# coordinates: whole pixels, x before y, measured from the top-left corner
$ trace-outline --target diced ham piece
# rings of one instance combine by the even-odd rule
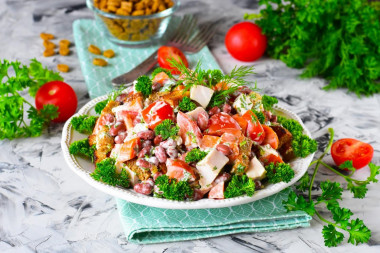
[[[111,156],[116,158],[117,163],[118,162],[124,162],[132,159],[137,156],[141,146],[141,142],[140,138],[133,138],[126,141],[122,144],[117,144],[118,146],[116,149],[116,144],[114,150],[111,151]]]
[[[221,182],[212,187],[208,195],[208,198],[211,199],[224,199],[224,183],[226,182]]]
[[[188,149],[194,148],[200,146],[201,141],[202,139],[202,135],[201,131],[195,121],[192,120],[189,116],[184,113],[180,111],[179,111],[177,115],[177,123],[180,129],[179,130],[179,135],[182,139],[183,142]]]

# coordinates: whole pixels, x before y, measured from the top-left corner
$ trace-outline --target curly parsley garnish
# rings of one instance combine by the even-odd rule
[[[194,102],[193,103],[189,97],[185,97],[179,102],[178,106],[179,110],[183,112],[186,112],[194,110],[196,108],[196,104]]]
[[[86,115],[82,115],[80,116],[74,117],[71,119],[71,123],[74,129],[79,132],[85,134],[91,134],[98,118],[99,117]]]
[[[189,163],[193,162],[197,162],[203,159],[207,154],[208,153],[197,148],[195,148],[188,152],[185,158],[185,162]]]
[[[275,163],[270,163],[269,165],[265,166],[265,170],[267,171],[266,177],[267,175],[268,180],[270,183],[289,182],[291,181],[295,174],[294,171],[289,164],[283,163],[279,163],[273,164]]]
[[[166,175],[162,175],[156,178],[155,185],[158,187],[159,191],[154,193],[155,197],[161,197],[172,200],[176,200],[180,201],[193,196],[194,192],[192,188],[187,181],[178,181],[174,178],[170,178]]]
[[[107,158],[96,164],[95,172],[91,173],[91,177],[98,181],[114,186],[121,186],[127,188],[130,186],[130,178],[128,173],[123,167],[121,170],[120,175],[117,171],[115,164],[115,159],[111,158]]]
[[[264,109],[264,110],[269,111],[273,111],[273,105],[277,104],[278,103],[278,99],[277,98],[266,95],[263,95],[262,98],[262,102]]]
[[[153,80],[154,78],[157,74],[158,74],[162,72],[166,73],[170,78],[173,78],[173,76],[169,70],[159,67],[157,68],[152,72],[151,77]]]
[[[253,196],[253,195],[255,191],[255,182],[250,178],[249,178],[245,175],[240,176],[238,175],[233,175],[231,180],[226,188],[225,192],[224,193],[225,198],[231,198],[240,196],[246,194],[249,196]]]
[[[177,135],[179,130],[179,127],[175,125],[173,121],[169,119],[167,119],[163,121],[158,125],[156,126],[154,130],[156,135],[161,135],[162,139],[165,140],[171,137],[173,137]]]
[[[87,138],[85,139],[76,141],[70,144],[69,150],[70,154],[75,155],[81,156],[88,159],[91,159],[92,163],[94,160],[94,153],[96,149],[96,145],[94,145],[90,146]]]
[[[149,96],[152,92],[152,83],[151,79],[147,76],[145,75],[143,75],[136,79],[137,83],[136,82],[135,87],[136,91],[138,91],[142,93],[145,97]]]

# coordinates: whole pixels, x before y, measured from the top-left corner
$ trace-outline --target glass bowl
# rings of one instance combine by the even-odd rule
[[[96,22],[100,29],[105,33],[107,38],[114,43],[129,46],[140,46],[154,43],[160,40],[165,33],[172,17],[174,12],[179,8],[179,1],[175,0],[172,0],[173,6],[160,12],[149,15],[134,16],[124,15],[119,15],[102,11],[94,6],[93,0],[86,0],[86,3],[89,9],[93,11],[95,16]]]

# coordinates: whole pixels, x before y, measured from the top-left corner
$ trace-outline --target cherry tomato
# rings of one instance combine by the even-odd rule
[[[187,67],[188,67],[188,62],[186,58],[186,57],[181,50],[175,47],[163,46],[161,46],[158,50],[158,62],[160,67],[170,70],[172,74],[180,74],[180,71],[176,68],[172,67],[168,60],[173,58],[176,61],[180,63],[182,61],[183,64]]]
[[[277,135],[275,131],[270,127],[266,125],[262,125],[263,128],[265,133],[265,137],[262,143],[262,145],[264,145],[269,144],[273,149],[277,149],[279,144],[279,140]]]
[[[374,151],[373,147],[371,145],[352,138],[343,138],[333,143],[331,150],[331,154],[334,161],[337,166],[341,164],[346,161],[351,160],[353,163],[354,168],[359,169],[365,167],[372,159]]]
[[[266,49],[267,45],[267,40],[266,36],[262,34],[261,28],[255,24],[250,22],[241,22],[231,27],[227,33],[225,39],[225,44],[228,51],[234,58],[238,60],[247,62],[256,60],[260,58],[264,53]]]
[[[265,137],[265,132],[256,115],[250,110],[249,110],[242,116],[248,123],[247,125],[246,136],[250,138],[254,141],[260,144],[264,141]]]
[[[214,114],[209,120],[209,129],[205,130],[207,134],[220,136],[224,133],[236,133],[236,130],[241,131],[241,128],[238,123],[233,117],[226,113],[222,112],[220,113]]]
[[[166,119],[170,119],[173,120],[174,118],[174,111],[170,104],[164,101],[157,101],[151,104],[141,112],[144,120],[148,125],[149,128],[153,130],[159,124]]]
[[[58,111],[59,113],[58,118],[54,119],[53,122],[63,122],[70,118],[76,111],[78,102],[76,94],[72,87],[66,83],[61,81],[52,81],[47,83],[40,87],[36,94],[35,101],[36,107],[38,110],[42,109],[44,105],[49,104],[54,105],[58,107]]]
[[[241,128],[243,133],[245,133],[247,128],[248,123],[243,117],[238,114],[236,114],[232,116],[237,122]]]

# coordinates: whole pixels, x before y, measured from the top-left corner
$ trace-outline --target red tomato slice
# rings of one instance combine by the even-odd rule
[[[241,131],[241,128],[236,120],[228,114],[223,112],[215,114],[209,119],[209,128],[205,131],[207,134],[220,136],[224,133],[234,133],[234,135],[237,131],[235,130]]]
[[[140,138],[135,138],[128,140],[122,144],[121,145],[118,156],[117,157],[117,161],[122,162],[130,160],[134,158],[137,154],[141,145],[141,141]]]
[[[192,148],[199,146],[202,140],[202,133],[197,124],[194,120],[193,120],[186,114],[180,111],[179,111],[177,115],[177,123],[180,129],[178,134],[182,139],[182,140],[186,147],[194,147]]]
[[[141,112],[144,120],[148,125],[149,128],[153,130],[159,124],[163,121],[167,119],[169,119],[173,120],[174,118],[174,111],[170,104],[164,101],[158,101],[151,104]]]
[[[238,114],[236,114],[232,116],[237,122],[241,128],[243,133],[245,133],[247,128],[248,123],[243,117]]]
[[[353,162],[353,166],[358,169],[365,167],[372,159],[374,151],[373,147],[371,145],[352,138],[345,138],[337,141],[332,145],[331,150],[331,154],[334,161],[337,166],[338,166],[344,162],[350,160]]]
[[[273,149],[277,149],[279,144],[279,140],[277,135],[272,128],[266,125],[262,125],[263,128],[265,133],[265,137],[262,143],[260,144],[264,145],[269,144]]]
[[[275,163],[273,164],[279,163],[283,163],[283,161],[281,157],[279,156],[277,156],[273,154],[268,154],[270,155],[264,156],[259,157],[259,159],[262,163],[263,161],[264,166],[266,166],[270,164],[271,163]]]
[[[160,67],[170,70],[172,74],[180,74],[181,72],[176,68],[172,67],[170,63],[168,61],[169,59],[173,59],[178,62],[182,62],[187,68],[188,66],[188,62],[186,58],[186,57],[181,50],[175,47],[163,46],[161,46],[158,50],[158,62]]]
[[[254,141],[260,144],[264,141],[265,137],[265,132],[257,117],[253,112],[249,110],[242,116],[247,122],[248,123],[247,125],[246,136],[250,138]]]
[[[165,72],[161,72],[156,75],[155,76],[152,81],[154,83],[164,84],[167,79],[168,81],[169,77]]]
[[[192,181],[196,180],[196,175],[194,170],[190,165],[185,162],[181,160],[174,160],[168,159],[167,166],[167,171],[166,175],[170,178],[176,178],[178,181],[186,179]]]

